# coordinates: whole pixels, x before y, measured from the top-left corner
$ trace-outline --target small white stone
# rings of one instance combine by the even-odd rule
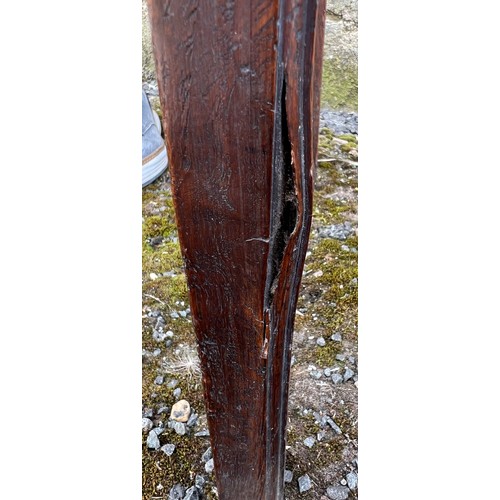
[[[173,405],[171,412],[170,418],[176,421],[181,422],[187,422],[189,418],[191,411],[190,405],[188,401],[184,400],[181,400]]]
[[[298,478],[299,492],[302,493],[312,488],[311,482],[309,477],[306,473],[305,475]]]
[[[308,447],[308,448],[312,448],[316,442],[316,440],[313,436],[309,436],[303,441],[304,445]]]
[[[173,444],[168,444],[161,446],[160,450],[166,454],[167,456],[171,456],[173,453],[175,449],[175,445]]]
[[[347,484],[350,489],[353,490],[357,488],[358,478],[356,472],[352,471],[353,472],[348,473],[346,477],[347,481]]]
[[[205,471],[210,474],[211,473],[213,472],[214,466],[214,459],[212,458],[206,462],[205,465]]]

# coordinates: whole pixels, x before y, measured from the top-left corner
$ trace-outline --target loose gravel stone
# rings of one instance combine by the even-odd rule
[[[201,475],[197,474],[195,478],[195,485],[198,489],[202,490],[205,483],[206,482],[204,477]]]
[[[354,376],[354,373],[350,368],[346,367],[344,374],[344,382],[346,382]]]
[[[298,478],[298,480],[299,492],[302,493],[309,490],[312,487],[310,478],[306,473],[305,475]]]
[[[173,405],[170,418],[179,422],[187,422],[189,418],[191,411],[189,402],[185,400],[181,400]]]
[[[154,383],[157,385],[162,385],[164,381],[164,377],[160,375],[155,378]]]
[[[342,434],[342,432],[339,426],[335,423],[333,419],[329,417],[327,417],[326,421],[334,431],[338,434]]]
[[[202,461],[205,463],[209,461],[212,457],[212,450],[210,446],[203,454],[202,457]]]
[[[171,456],[173,453],[175,449],[175,445],[173,444],[168,444],[161,446],[160,450],[164,452],[167,456]]]
[[[214,468],[214,462],[213,458],[210,458],[205,464],[205,471],[209,474],[211,474],[213,472]]]
[[[173,428],[176,433],[181,436],[186,434],[186,427],[184,423],[175,421],[173,424]]]
[[[331,340],[334,341],[340,342],[342,341],[342,337],[341,333],[337,332],[331,336]]]
[[[326,431],[322,430],[317,433],[317,439],[319,442],[323,440],[326,435]]]
[[[171,389],[173,389],[178,385],[178,381],[176,379],[172,379],[167,383],[167,387]]]
[[[337,384],[343,381],[343,376],[338,373],[333,373],[331,377],[333,383],[336,384]]]
[[[324,347],[326,344],[326,342],[324,338],[323,337],[319,337],[316,342],[317,345],[321,347]]]
[[[145,408],[143,411],[142,416],[146,418],[150,418],[153,417],[153,409],[149,408]]]
[[[206,429],[204,429],[200,431],[195,433],[194,436],[197,437],[208,437],[209,435],[209,431]]]
[[[343,486],[347,485],[347,483],[346,478],[345,480],[344,478],[340,480],[341,485],[345,485]]]
[[[166,334],[165,333],[154,330],[152,335],[154,340],[160,342],[166,339]]]
[[[157,414],[157,415],[166,414],[170,411],[170,407],[168,406],[162,406],[158,409]]]
[[[320,413],[316,412],[313,412],[313,415],[315,419],[315,422],[319,424],[321,428],[322,427],[323,427],[326,422],[326,417],[324,414],[323,417]]]
[[[358,134],[358,116],[356,112],[342,111],[338,111],[326,108],[323,108],[320,113],[320,128],[327,127],[332,130],[335,135],[352,134]],[[338,5],[343,5],[340,1]]]
[[[358,478],[356,472],[352,471],[346,475],[347,483],[349,489],[353,490],[357,488]]]
[[[330,238],[340,240],[346,240],[353,232],[352,224],[347,221],[337,224],[333,224],[329,226],[323,226],[318,229],[318,236],[321,238]]]
[[[176,388],[173,392],[173,394],[174,398],[178,399],[179,398],[181,394],[181,390],[180,388]]]
[[[285,483],[291,483],[293,479],[293,475],[292,471],[288,470],[285,470],[284,475],[284,479]]]
[[[153,427],[153,422],[148,418],[142,418],[142,430],[145,432],[149,432]]]
[[[318,370],[313,370],[310,372],[310,376],[315,379],[318,380],[323,376],[322,372]]]
[[[309,436],[303,441],[304,445],[310,448],[312,448],[314,445],[316,441],[316,440],[313,436]]]
[[[346,357],[344,354],[337,354],[336,356],[336,360],[341,361],[345,361]]]
[[[327,492],[326,493],[329,499],[334,500],[345,500],[347,499],[349,494],[349,490],[347,487],[343,486],[331,486],[327,488]]]
[[[185,488],[180,484],[175,484],[172,488],[169,493],[169,500],[181,500],[184,498],[185,492]]]
[[[146,443],[148,447],[148,448],[156,450],[160,448],[160,442],[158,436],[164,430],[156,428],[151,430],[148,435]]]
[[[195,486],[191,486],[186,492],[186,494],[183,500],[199,500],[200,498],[200,494],[198,490]]]
[[[194,427],[196,424],[198,420],[198,416],[196,413],[192,412],[186,424],[187,427]]]

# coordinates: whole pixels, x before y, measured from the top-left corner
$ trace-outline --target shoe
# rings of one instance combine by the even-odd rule
[[[142,91],[142,187],[145,187],[156,179],[166,170],[168,163],[168,159],[165,144],[161,134],[161,124],[158,116],[152,109],[148,99],[144,91]]]

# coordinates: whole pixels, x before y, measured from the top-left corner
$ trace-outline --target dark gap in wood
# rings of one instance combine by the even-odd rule
[[[265,298],[266,310],[270,307],[278,280],[286,247],[291,235],[297,226],[298,204],[294,168],[292,162],[292,146],[290,141],[288,121],[286,106],[286,81],[284,77],[281,83],[281,92],[279,105],[277,110],[280,116],[276,118],[275,126],[280,127],[275,137],[280,141],[280,148],[275,157],[273,165],[273,174],[274,192],[273,196],[274,210],[273,215],[275,224],[271,232],[268,284],[269,288]]]

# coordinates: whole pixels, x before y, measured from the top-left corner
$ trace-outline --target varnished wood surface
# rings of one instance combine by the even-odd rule
[[[272,500],[283,498],[284,446],[291,342],[297,298],[311,223],[313,177],[316,150],[325,0],[149,0],[152,31],[180,244],[186,267],[193,319],[202,366],[206,408],[213,451],[219,499]]]

